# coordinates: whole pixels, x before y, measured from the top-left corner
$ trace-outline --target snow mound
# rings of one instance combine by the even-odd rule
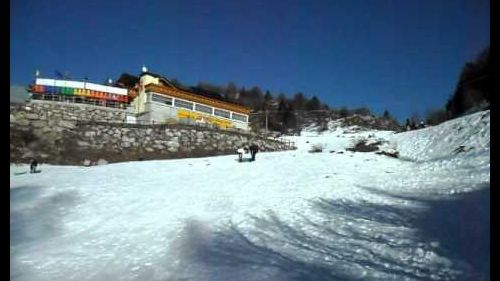
[[[406,158],[410,160],[419,162],[444,159],[451,158],[458,155],[471,157],[483,154],[489,154],[490,148],[490,111],[487,110],[445,122],[439,125],[418,130],[396,134],[391,137],[391,141],[395,144],[402,158]]]

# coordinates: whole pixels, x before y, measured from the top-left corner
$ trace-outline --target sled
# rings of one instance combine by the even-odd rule
[[[251,159],[251,158],[242,158],[244,159],[239,160],[241,159],[236,159],[234,160],[241,163],[242,162],[252,162],[256,161]]]
[[[36,170],[32,172],[26,172],[28,171],[22,172],[15,172],[14,175],[21,175],[31,173],[41,173],[41,170]]]

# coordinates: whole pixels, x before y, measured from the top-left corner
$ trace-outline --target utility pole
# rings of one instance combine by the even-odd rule
[[[265,114],[265,121],[266,135],[269,135],[268,121],[269,107],[272,107],[272,101],[270,100],[264,102]]]
[[[269,133],[268,128],[268,113],[267,106],[265,111],[266,115],[265,123],[266,129],[266,135],[270,134]]]

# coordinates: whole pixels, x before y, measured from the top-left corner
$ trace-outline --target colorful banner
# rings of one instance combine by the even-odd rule
[[[182,109],[178,109],[177,113],[177,117],[180,119],[190,119],[196,122],[204,123],[209,124],[215,125],[221,128],[230,128],[234,127],[234,126],[230,120],[223,119],[192,111],[190,111]]]
[[[92,90],[80,88],[76,88],[55,86],[51,86],[35,84],[36,85],[32,85],[31,91],[34,93],[41,94],[46,93],[50,94],[71,95],[86,97],[92,97],[90,98],[100,99],[118,102],[128,102],[128,96],[119,94]]]

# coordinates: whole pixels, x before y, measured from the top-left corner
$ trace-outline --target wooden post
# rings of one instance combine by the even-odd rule
[[[266,112],[265,110],[266,117],[265,121],[266,129],[266,137],[267,137],[269,133],[268,128],[268,111],[266,106]]]

